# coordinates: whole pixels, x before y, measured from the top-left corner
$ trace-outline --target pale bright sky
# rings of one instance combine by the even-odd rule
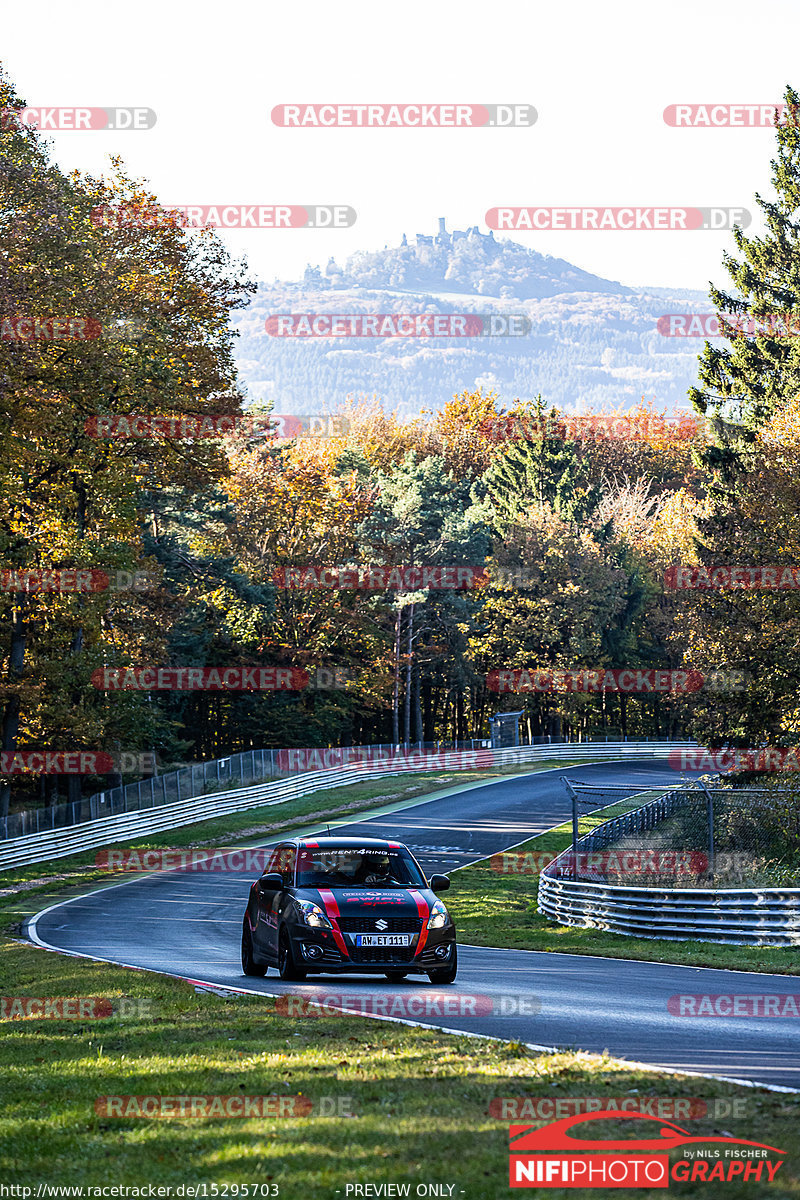
[[[34,7],[7,4],[2,19],[2,61],[29,105],[146,106],[157,111],[157,124],[149,132],[63,132],[53,136],[54,156],[62,168],[103,173],[112,154],[120,154],[134,176],[144,178],[164,203],[229,204],[348,204],[357,210],[357,223],[350,229],[225,231],[222,236],[232,252],[245,253],[258,278],[297,278],[306,266],[399,242],[402,233],[433,232],[441,215],[451,228],[485,227],[485,213],[494,206],[592,205],[737,206],[755,211],[753,192],[768,194],[774,132],[767,128],[668,128],[662,112],[669,103],[776,103],[787,81],[800,88],[800,13],[794,0],[772,0],[758,8],[741,0],[673,0],[668,6],[631,0],[549,2],[518,0],[499,8],[469,0],[407,1],[387,8],[370,0],[280,5],[248,0],[225,6],[142,0],[122,6],[96,0],[39,0]],[[733,248],[729,232],[566,231],[514,234],[514,240],[626,284],[707,288],[709,278],[722,285],[721,251]],[[289,129],[274,127],[269,113],[277,103],[528,103],[539,111],[532,129]]]

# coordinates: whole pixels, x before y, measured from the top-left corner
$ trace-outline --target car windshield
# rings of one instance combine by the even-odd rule
[[[301,847],[298,858],[297,887],[352,887],[361,888],[426,887],[427,883],[409,853],[403,849],[375,847],[337,847],[321,849]]]

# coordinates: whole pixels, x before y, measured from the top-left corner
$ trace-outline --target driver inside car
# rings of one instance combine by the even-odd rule
[[[371,856],[365,856],[355,878],[356,882],[369,885],[385,885],[398,882],[391,876],[391,863],[388,856],[384,855],[376,859]]]

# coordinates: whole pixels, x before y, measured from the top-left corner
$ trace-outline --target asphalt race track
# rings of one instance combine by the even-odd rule
[[[287,992],[312,998],[346,994],[349,1008],[385,996],[387,1016],[398,1009],[392,999],[402,994],[406,1016],[415,1015],[421,1024],[494,1036],[542,1046],[582,1049],[662,1067],[800,1089],[797,1017],[679,1017],[668,1012],[668,997],[680,994],[798,994],[800,987],[794,977],[690,968],[622,960],[459,946],[459,978],[453,987],[434,990],[422,976],[394,985],[381,978],[324,976],[319,983],[284,985],[272,969],[263,980],[244,977],[240,970],[239,951],[242,916],[252,876],[241,873],[175,872],[132,878],[89,895],[55,905],[28,922],[29,937],[49,947],[267,995]],[[450,871],[517,844],[569,817],[569,802],[559,776],[630,785],[631,793],[676,781],[666,761],[586,765],[514,777],[406,807],[399,811],[332,827],[337,832],[389,838],[407,843],[427,871]],[[447,996],[446,1008],[436,999]]]

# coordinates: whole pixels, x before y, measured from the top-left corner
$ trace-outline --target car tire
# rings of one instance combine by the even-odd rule
[[[391,982],[396,983],[402,982],[407,976],[407,972],[403,971],[388,971],[383,974],[385,974],[385,978]]]
[[[255,960],[252,933],[247,917],[245,917],[243,923],[241,951],[241,960],[243,973],[248,976],[265,976],[269,967],[258,965]]]
[[[451,959],[446,967],[428,972],[428,977],[430,982],[438,985],[445,984],[450,984],[455,981],[457,974],[457,953],[456,946],[454,945]]]
[[[297,982],[305,980],[307,973],[306,969],[296,966],[288,934],[284,928],[280,935],[278,957],[278,968],[281,979],[288,982]]]

